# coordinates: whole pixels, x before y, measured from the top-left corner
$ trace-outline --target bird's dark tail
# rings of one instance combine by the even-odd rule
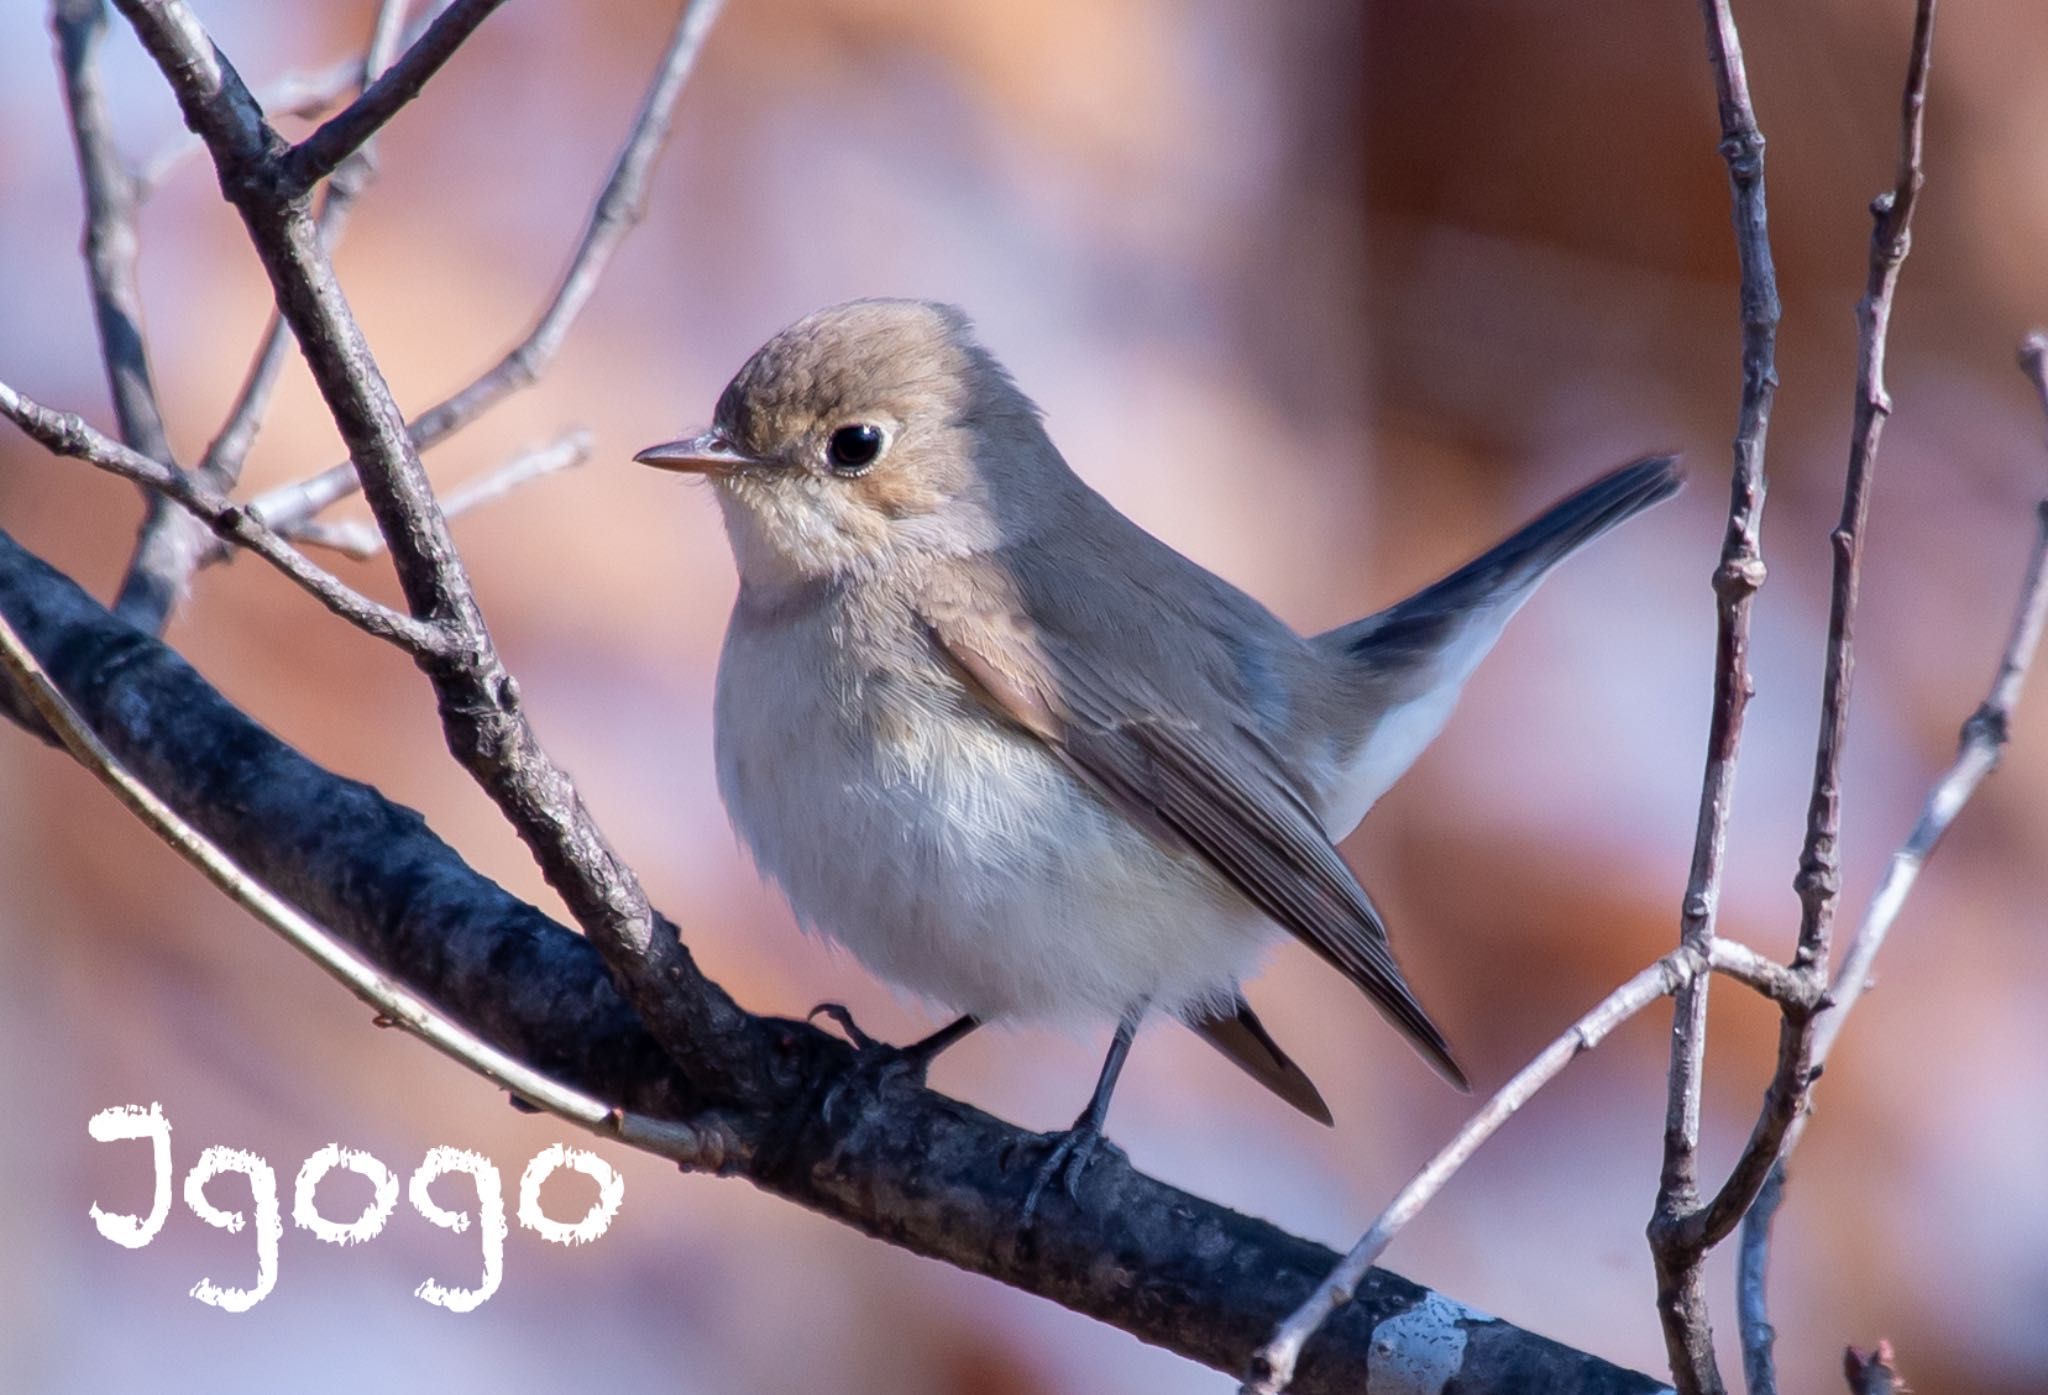
[[[1647,456],[1615,470],[1570,495],[1494,547],[1427,588],[1385,610],[1317,638],[1317,646],[1352,653],[1428,652],[1441,648],[1450,632],[1488,604],[1521,595],[1569,553],[1638,513],[1676,493],[1683,482],[1676,456]]]
[[[1241,996],[1229,1010],[1188,1018],[1188,1025],[1266,1088],[1303,1113],[1325,1125],[1334,1123],[1329,1109],[1310,1079],[1280,1048]]]

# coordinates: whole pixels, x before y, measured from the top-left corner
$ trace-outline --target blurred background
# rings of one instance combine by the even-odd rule
[[[709,695],[734,575],[709,497],[626,462],[634,449],[703,423],[724,380],[766,334],[823,302],[879,293],[957,300],[1041,404],[1074,467],[1145,525],[1309,629],[1346,621],[1430,581],[1595,472],[1648,449],[1686,452],[1694,487],[1566,566],[1518,619],[1439,742],[1345,847],[1387,913],[1403,961],[1486,1090],[1674,938],[1704,751],[1716,559],[1738,387],[1734,254],[1701,21],[1689,0],[1242,5],[1213,0],[926,5],[910,0],[732,0],[683,99],[650,206],[547,379],[430,457],[451,484],[578,424],[595,432],[596,458],[460,521],[457,535],[539,731],[709,970],[754,1008],[787,1012],[842,998],[869,1029],[902,1040],[939,1020],[800,933],[736,848],[712,788]],[[142,1149],[91,1143],[84,1121],[108,1104],[163,1102],[180,1177],[209,1143],[256,1150],[283,1175],[329,1140],[371,1150],[404,1175],[438,1143],[483,1151],[507,1176],[568,1129],[530,1116],[365,1010],[202,884],[61,756],[0,732],[0,1386],[20,1391],[568,1388],[889,1392],[1225,1391],[1230,1381],[1044,1302],[896,1251],[735,1182],[687,1176],[617,1148],[625,1208],[600,1242],[566,1251],[514,1227],[499,1295],[463,1317],[411,1297],[421,1278],[474,1282],[477,1246],[401,1210],[379,1240],[344,1252],[288,1228],[276,1293],[242,1317],[185,1296],[200,1276],[247,1284],[253,1249],[177,1208],[155,1245],[133,1253],[98,1237],[86,1208],[147,1209]],[[1836,1389],[1841,1345],[1890,1337],[1923,1390],[2043,1391],[2048,1375],[2048,695],[2032,694],[2007,761],[1932,864],[1832,1062],[1779,1225],[1771,1287],[1786,1389]],[[2000,652],[2048,466],[2040,414],[2011,358],[2021,332],[2048,317],[2048,8],[2013,0],[1946,11],[1937,37],[1925,191],[1890,342],[1894,401],[1871,519],[1848,764],[1844,919],[1852,926]],[[1892,181],[1909,0],[1743,7],[1785,307],[1751,706],[1721,927],[1782,955],[1815,726],[1829,530],[1839,506],[1871,196]],[[524,331],[562,265],[673,18],[669,5],[507,6],[387,132],[381,173],[338,255],[342,280],[402,404],[416,411],[465,383]],[[1525,1109],[1394,1246],[1387,1263],[1470,1304],[1647,1371],[1663,1369],[1644,1240],[1659,1151],[1666,1032],[1648,1012]],[[1467,1113],[1336,976],[1290,947],[1253,988],[1254,1002],[1331,1098],[1334,1131],[1300,1120],[1170,1024],[1141,1038],[1111,1124],[1140,1167],[1341,1248]],[[483,872],[561,914],[508,828],[444,753],[427,686],[398,654],[346,629],[265,567],[247,561],[202,575],[168,638],[235,701],[315,758],[417,808]],[[0,8],[0,378],[111,428],[78,246],[80,197],[41,5]],[[143,215],[146,322],[175,450],[189,463],[216,430],[263,322],[267,291],[238,224],[198,159],[183,164]],[[140,512],[132,489],[0,431],[0,527],[108,597]],[[973,1037],[936,1067],[935,1084],[1033,1128],[1064,1126],[1087,1094],[1103,1042],[1024,1032]],[[201,15],[253,85],[346,58],[369,32],[368,0],[209,0]],[[1775,1039],[1775,1015],[1725,984],[1715,991],[1706,1162],[1718,1174],[1750,1126]],[[295,360],[247,474],[262,489],[338,459],[336,435]],[[123,148],[143,158],[180,130],[165,88],[118,20],[103,59]],[[1732,1254],[1711,1265],[1718,1333],[1735,1375]],[[335,563],[354,585],[395,600],[385,563]],[[591,1189],[561,1181],[549,1205],[573,1218]],[[345,1217],[361,1184],[334,1182],[322,1198]]]

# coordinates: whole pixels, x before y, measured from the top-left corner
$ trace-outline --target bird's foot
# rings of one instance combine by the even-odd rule
[[[885,1046],[858,1026],[849,1009],[843,1003],[828,1001],[814,1006],[805,1016],[805,1021],[814,1022],[820,1017],[827,1017],[835,1023],[857,1051],[862,1053]]]
[[[1050,1186],[1056,1182],[1071,1202],[1079,1200],[1078,1189],[1081,1177],[1098,1149],[1107,1142],[1100,1123],[1085,1115],[1073,1127],[1057,1136],[1051,1152],[1040,1166],[1023,1203],[1019,1228],[1028,1233],[1033,1228],[1039,1205]],[[1108,1143],[1110,1149],[1115,1150],[1114,1143]]]
[[[812,1009],[806,1020],[828,1017],[841,1029],[856,1052],[851,1061],[829,1087],[820,1102],[820,1115],[827,1124],[836,1124],[839,1110],[850,1090],[857,1094],[878,1094],[905,1086],[922,1087],[935,1050],[927,1049],[923,1042],[900,1048],[870,1036],[857,1025],[845,1005],[828,1001]]]

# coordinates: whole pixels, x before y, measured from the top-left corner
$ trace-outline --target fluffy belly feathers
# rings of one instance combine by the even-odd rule
[[[993,724],[942,674],[929,683],[868,675],[849,702],[816,679],[777,687],[734,682],[732,649],[721,672],[717,733],[719,781],[728,811],[762,872],[782,889],[802,924],[845,946],[889,983],[950,1008],[984,1017],[1085,1022],[1116,1016],[1143,998],[1164,1012],[1227,1001],[1278,929],[1202,862],[1166,851],[1103,802],[1032,737]]]

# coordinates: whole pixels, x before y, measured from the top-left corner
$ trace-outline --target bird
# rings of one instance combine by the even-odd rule
[[[745,362],[718,399],[709,429],[639,451],[638,463],[709,479],[737,566],[738,586],[719,662],[713,718],[717,787],[742,843],[806,928],[839,943],[886,982],[959,1015],[920,1043],[886,1048],[828,1003],[864,1059],[922,1080],[933,1056],[986,1022],[1116,1029],[1087,1108],[1052,1141],[1022,1203],[1027,1226],[1055,1180],[1071,1199],[1104,1134],[1110,1100],[1141,1021],[1177,1017],[1285,1102],[1327,1126],[1328,1104],[1250,1008],[1242,984],[1290,933],[1346,977],[1444,1079],[1464,1091],[1469,1081],[1396,963],[1383,917],[1335,848],[1442,729],[1465,682],[1540,580],[1571,552],[1680,488],[1676,457],[1648,455],[1592,481],[1480,556],[1394,606],[1322,634],[1300,635],[1263,605],[1141,528],[1083,481],[1052,442],[1042,415],[956,307],[923,300],[864,299],[824,308],[777,332]]]

